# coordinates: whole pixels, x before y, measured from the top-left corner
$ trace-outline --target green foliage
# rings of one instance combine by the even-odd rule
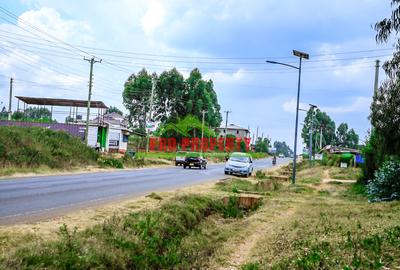
[[[121,115],[122,116],[123,116],[123,112],[119,109],[117,107],[111,106],[107,108],[106,111],[107,114],[112,113],[117,113]]]
[[[363,168],[364,176],[364,183],[373,178],[374,172],[382,165],[385,160],[395,159],[400,157],[400,112],[398,109],[400,106],[400,80],[399,82],[400,44],[398,35],[400,28],[400,23],[397,18],[400,11],[400,2],[397,0],[391,0],[392,11],[390,16],[380,21],[375,24],[376,36],[377,43],[386,43],[395,39],[395,51],[392,58],[384,63],[383,67],[388,78],[374,94],[373,101],[371,105],[371,110],[370,119],[374,129],[364,150],[365,156],[365,164]]]
[[[98,162],[100,166],[107,167],[118,168],[120,169],[124,168],[124,165],[121,159],[114,158],[108,157],[103,157],[99,158]]]
[[[297,252],[273,264],[271,269],[364,269],[380,269],[388,263],[395,259],[390,255],[390,250],[395,250],[400,248],[400,226],[395,226],[385,230],[383,233],[377,233],[369,235],[364,235],[360,229],[355,233],[347,232],[338,243],[323,241],[311,244],[310,241],[301,240],[297,240],[293,245],[297,247]],[[333,229],[326,227],[328,232]],[[346,256],[341,256],[341,254],[346,254]]]
[[[73,166],[80,166],[95,163],[98,157],[98,153],[85,145],[81,140],[63,132],[54,131],[47,129],[36,127],[2,127],[0,130],[0,166],[4,168],[11,167],[29,167],[34,168],[44,165],[53,168],[69,168]]]
[[[258,152],[267,153],[269,148],[270,148],[270,139],[268,138],[263,138],[263,140],[261,137],[257,138],[255,145],[255,151]]]
[[[202,123],[196,116],[190,115],[186,115],[183,119],[179,119],[175,122],[169,122],[159,127],[155,134],[160,137],[167,138],[173,137],[179,140],[185,137],[189,138],[194,137],[200,137],[202,129]],[[204,128],[204,137],[207,138],[211,137],[215,137],[215,132],[211,129],[205,125]]]
[[[125,83],[123,94],[123,103],[125,107],[129,112],[128,119],[129,123],[133,123],[133,127],[138,129],[138,131],[145,133],[145,122],[149,120],[145,118],[150,109],[150,101],[152,85],[152,80],[156,78],[156,74],[152,75],[148,73],[144,68],[136,74],[132,74]]]
[[[323,155],[322,164],[326,166],[331,166],[338,167],[340,164],[340,156],[341,155],[337,154],[324,153]]]
[[[319,129],[322,125],[322,145],[333,145],[335,142],[335,128],[336,126],[334,121],[326,113],[321,111],[317,108],[316,110],[311,107],[308,111],[304,121],[304,124],[302,130],[301,136],[308,149],[309,145],[309,131],[311,127],[311,123],[313,118],[313,129],[319,131]],[[318,143],[320,139],[319,137],[320,135],[318,131],[317,138]],[[315,132],[313,135],[313,142],[315,139]]]
[[[386,161],[375,174],[375,177],[367,184],[368,190],[368,194],[369,200],[374,202],[379,201],[397,200],[400,199],[400,161]]]
[[[0,119],[7,119],[8,117],[8,112],[5,106],[3,106],[2,110],[0,112]]]
[[[198,69],[193,69],[186,80],[175,68],[168,71],[164,71],[157,79],[157,74],[150,75],[145,69],[141,70],[138,74],[132,74],[127,80],[123,94],[124,106],[129,110],[129,120],[134,120],[134,127],[138,127],[144,132],[144,124],[150,108],[149,107],[152,83],[152,77],[158,81],[155,86],[154,99],[154,105],[153,120],[158,120],[165,124],[168,123],[175,123],[180,119],[184,118],[190,114],[198,119],[202,119],[202,111],[206,110],[205,119],[206,126],[210,126],[214,127],[219,126],[222,120],[220,109],[212,80],[206,81],[202,79],[202,75]]]
[[[114,217],[100,224],[81,232],[75,230],[71,232],[65,225],[60,228],[59,238],[54,240],[47,240],[30,247],[21,248],[16,251],[15,256],[2,261],[4,267],[11,269],[159,269],[179,269],[200,268],[204,261],[198,258],[199,254],[205,252],[204,256],[209,256],[217,249],[217,245],[222,239],[211,234],[202,233],[202,226],[208,217],[212,215],[229,218],[242,217],[245,211],[237,206],[237,198],[229,198],[229,203],[225,205],[222,201],[203,196],[192,195],[178,197],[170,200],[156,209],[132,213],[122,217]],[[202,245],[189,245],[193,242],[202,243],[209,243]]]
[[[359,140],[359,136],[355,133],[354,129],[348,129],[348,127],[347,123],[341,123],[338,127],[336,133],[336,144],[343,147],[356,148],[357,148]]]
[[[287,144],[283,141],[284,142],[275,141],[273,145],[273,146],[276,150],[276,153],[277,155],[282,154],[286,157],[289,157],[293,155],[293,152]]]
[[[255,177],[258,179],[263,180],[261,179],[266,179],[266,175],[265,172],[264,172],[261,170],[257,170],[255,174]]]

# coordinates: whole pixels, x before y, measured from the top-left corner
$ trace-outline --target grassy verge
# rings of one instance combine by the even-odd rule
[[[95,268],[108,269],[134,269],[199,268],[204,267],[207,262],[204,257],[211,255],[220,243],[229,237],[224,232],[224,228],[229,226],[239,217],[246,215],[246,210],[239,208],[235,197],[231,197],[226,205],[221,200],[205,196],[189,195],[175,198],[165,203],[157,209],[132,213],[122,217],[114,217],[101,224],[80,232],[75,229],[70,229],[65,225],[60,228],[58,239],[50,241],[34,241],[18,249],[14,253],[2,258],[1,263],[4,268],[21,269],[91,269]]]
[[[263,234],[253,249],[252,254],[247,262],[241,265],[241,269],[391,269],[400,266],[400,257],[398,253],[400,246],[400,202],[378,203],[368,203],[365,193],[365,187],[357,183],[330,182],[317,184],[303,180],[303,184],[283,190],[273,197],[278,202],[287,202],[286,195],[297,202],[292,205],[295,209],[289,218],[271,222],[269,234]],[[307,175],[315,175],[316,172],[306,169],[301,172]],[[297,192],[299,187],[309,189],[310,192]],[[319,170],[331,169],[323,167]]]
[[[358,168],[353,168],[351,167],[347,168],[331,167],[329,171],[329,173],[332,179],[339,179],[354,180],[358,180],[361,175],[361,170]]]

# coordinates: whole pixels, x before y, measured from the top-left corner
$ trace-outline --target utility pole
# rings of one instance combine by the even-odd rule
[[[375,74],[374,89],[374,94],[376,94],[378,90],[379,78],[379,74],[380,60],[376,60],[375,70]]]
[[[258,139],[258,133],[259,127],[257,126],[256,132],[256,136],[254,144],[255,142],[256,144],[256,142]]]
[[[322,147],[322,132],[323,126],[321,126],[320,129],[320,144],[319,148],[321,151]]]
[[[150,122],[152,122],[152,110],[154,97],[154,93],[156,81],[156,80],[153,76],[152,81],[152,86],[150,100],[149,117]],[[146,133],[147,137],[146,144],[146,153],[150,152],[149,151],[150,131],[150,129],[148,129]],[[147,124],[145,121],[145,127],[147,130]]]
[[[226,118],[225,129],[224,144],[224,149],[226,152],[226,143],[227,133],[228,117],[229,113],[233,112],[231,111],[224,111],[226,114]]]
[[[310,109],[312,109],[312,115],[311,124],[309,132],[309,157],[310,167],[312,164],[312,134],[313,130],[314,114],[314,109],[318,107],[312,104],[308,104],[310,105]]]
[[[84,60],[90,62],[90,66],[89,85],[89,89],[87,107],[86,128],[85,136],[85,140],[86,144],[88,144],[88,140],[89,124],[89,119],[90,113],[92,88],[93,80],[93,67],[94,63],[101,63],[102,60],[95,60],[95,58],[93,57],[89,59],[89,58],[84,57]]]
[[[10,81],[10,86],[9,101],[8,115],[8,119],[9,121],[11,120],[12,110],[12,99],[13,83],[13,79],[11,76]]]
[[[205,112],[207,111],[203,110],[202,113],[202,126],[201,141],[201,156],[203,156],[203,146],[204,130],[204,124]]]

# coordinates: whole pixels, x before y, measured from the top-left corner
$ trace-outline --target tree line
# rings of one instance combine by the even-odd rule
[[[222,119],[220,111],[220,107],[214,87],[213,81],[203,79],[201,72],[196,68],[191,71],[189,77],[185,79],[183,75],[175,68],[163,72],[159,75],[155,73],[150,73],[145,69],[142,70],[129,76],[124,86],[123,97],[123,103],[128,112],[128,119],[135,130],[145,133],[146,129],[145,124],[149,122],[158,121],[163,124],[170,123],[175,123],[190,115],[202,120],[202,111],[205,110],[205,122],[208,127],[219,127],[221,123]],[[153,106],[149,106],[152,102]]]
[[[347,123],[341,123],[337,128],[335,123],[328,114],[324,112],[319,109],[310,108],[307,112],[304,122],[301,135],[304,142],[308,149],[310,142],[310,136],[309,134],[312,124],[313,128],[312,136],[313,144],[313,150],[316,151],[322,150],[320,148],[320,142],[322,142],[322,147],[328,145],[332,145],[353,148],[359,148],[359,136],[352,127],[350,129]]]

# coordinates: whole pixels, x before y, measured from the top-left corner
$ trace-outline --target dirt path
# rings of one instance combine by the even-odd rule
[[[235,243],[237,247],[235,251],[231,256],[228,261],[228,266],[219,268],[219,270],[229,270],[238,269],[241,265],[250,260],[252,253],[252,249],[257,246],[257,244],[266,232],[271,231],[276,223],[280,222],[282,219],[286,219],[293,215],[295,212],[294,208],[289,208],[287,211],[281,212],[277,215],[269,222],[261,222],[253,229],[252,234],[245,238],[239,243]]]

